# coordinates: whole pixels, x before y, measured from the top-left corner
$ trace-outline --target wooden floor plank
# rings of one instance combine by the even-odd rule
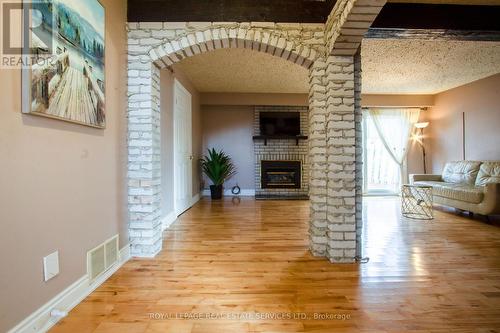
[[[45,112],[49,114],[73,120],[90,124],[97,124],[95,106],[91,99],[89,90],[87,88],[87,80],[83,74],[83,73],[72,67],[68,67],[62,76],[61,81],[58,88],[51,97],[49,107]]]
[[[397,198],[367,198],[364,204],[364,255],[371,259],[367,264],[332,264],[324,259],[310,256],[307,237],[309,205],[308,201],[258,201],[243,198],[238,205],[229,200],[214,202],[204,199],[187,212],[165,233],[163,250],[155,259],[135,259],[130,261],[72,311],[70,315],[53,328],[52,332],[173,332],[177,333],[240,332],[457,332],[500,332],[500,229],[497,224],[487,224],[441,210],[435,211],[436,219],[432,221],[401,219]],[[208,313],[218,318],[184,318]],[[298,316],[294,318],[272,317],[278,314]]]

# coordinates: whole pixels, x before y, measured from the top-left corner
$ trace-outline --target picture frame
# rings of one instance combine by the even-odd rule
[[[24,54],[29,54],[32,60],[29,66],[22,68],[22,113],[51,118],[101,129],[106,128],[105,87],[106,80],[105,69],[105,9],[99,0],[39,0],[37,1],[23,1],[23,21],[24,39],[29,39],[28,43],[23,42]]]

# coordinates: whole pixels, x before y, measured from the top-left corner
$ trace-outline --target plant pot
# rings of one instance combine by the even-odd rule
[[[223,190],[223,186],[221,185],[210,185],[211,199],[216,200],[218,200],[222,198]]]

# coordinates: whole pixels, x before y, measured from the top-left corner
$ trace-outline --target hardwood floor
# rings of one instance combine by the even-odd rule
[[[435,211],[436,219],[432,221],[405,220],[400,217],[398,201],[392,198],[367,198],[365,202],[364,254],[371,258],[367,264],[331,264],[324,259],[312,257],[308,251],[307,231],[308,201],[258,201],[243,198],[240,203],[229,200],[213,203],[206,198],[188,211],[165,233],[164,248],[158,257],[150,260],[136,259],[130,261],[59,323],[51,332],[138,332],[187,333],[234,332],[500,332],[500,230],[498,226],[441,211]],[[225,318],[175,319],[176,313],[178,317],[185,314],[222,316],[226,314]]]

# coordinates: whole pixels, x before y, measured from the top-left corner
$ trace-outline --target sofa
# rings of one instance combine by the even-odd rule
[[[493,215],[500,214],[500,161],[454,161],[446,164],[443,171],[442,175],[420,174],[414,174],[410,175],[410,183],[417,185],[425,185],[432,186],[433,196],[434,203],[452,207],[462,210],[483,215]]]

